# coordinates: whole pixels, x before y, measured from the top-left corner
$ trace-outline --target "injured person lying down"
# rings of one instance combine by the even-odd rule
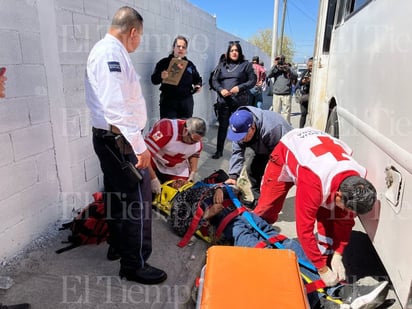
[[[236,246],[264,248],[286,249],[294,251],[298,259],[302,279],[306,286],[309,303],[312,309],[331,309],[335,308],[368,309],[376,308],[384,302],[388,293],[389,286],[387,281],[383,281],[371,286],[340,283],[333,287],[326,287],[314,267],[306,256],[300,244],[296,240],[290,239],[278,233],[274,227],[252,212],[240,203],[241,197],[240,191],[235,187],[222,184],[212,185],[199,182],[188,189],[177,194],[172,201],[172,207],[168,222],[176,233],[183,237],[178,246],[184,246],[188,243],[195,232],[201,232],[204,238],[215,244],[230,244]]]

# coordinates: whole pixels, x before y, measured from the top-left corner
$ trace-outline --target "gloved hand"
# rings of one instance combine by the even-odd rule
[[[345,268],[342,261],[342,255],[336,252],[333,255],[331,262],[331,267],[333,271],[333,272],[337,273],[339,281],[343,281],[346,280],[346,275]]]
[[[152,193],[159,194],[161,193],[161,184],[158,178],[156,177],[151,180],[151,187]]]
[[[188,181],[193,182],[195,178],[196,172],[192,171],[193,172],[190,172],[188,179]]]
[[[319,272],[320,277],[327,287],[328,286],[332,286],[336,285],[339,281],[339,279],[337,273],[333,272],[328,266],[327,271],[320,273]]]

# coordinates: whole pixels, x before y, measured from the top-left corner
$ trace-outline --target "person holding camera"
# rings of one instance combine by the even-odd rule
[[[267,78],[274,78],[273,89],[273,97],[272,110],[281,114],[285,118],[288,123],[290,123],[291,110],[292,96],[292,84],[293,80],[297,79],[296,73],[292,70],[290,65],[286,63],[284,54],[279,56],[274,59],[274,64],[267,74]]]
[[[152,230],[151,211],[152,198],[150,178],[148,168],[150,164],[151,156],[146,146],[142,133],[147,121],[147,110],[140,83],[140,77],[136,72],[129,54],[135,51],[140,44],[143,33],[143,17],[134,9],[125,5],[115,13],[110,27],[105,37],[95,44],[89,54],[86,67],[85,86],[86,103],[90,110],[93,135],[93,144],[95,152],[99,159],[104,178],[104,200],[109,233],[108,242],[110,246],[107,255],[108,260],[120,259],[119,277],[143,284],[158,284],[167,279],[167,273],[146,263],[152,252],[151,228]]]
[[[313,62],[313,57],[312,57],[308,59],[307,64],[307,69],[303,72],[301,80],[299,81],[298,88],[299,88],[301,93],[301,97],[299,99],[301,114],[299,127],[302,128],[305,126],[307,114],[308,112],[309,94],[311,77]]]

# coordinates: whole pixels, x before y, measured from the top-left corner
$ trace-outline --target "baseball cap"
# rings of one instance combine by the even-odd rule
[[[235,142],[239,141],[245,137],[250,127],[252,126],[253,122],[253,116],[251,112],[247,110],[242,109],[242,110],[235,111],[232,115],[229,120],[229,125],[228,136],[227,134],[228,139]]]

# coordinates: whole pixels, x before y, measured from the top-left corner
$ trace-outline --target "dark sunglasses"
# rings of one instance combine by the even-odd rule
[[[238,40],[236,41],[229,41],[229,44],[237,44],[241,42]]]

